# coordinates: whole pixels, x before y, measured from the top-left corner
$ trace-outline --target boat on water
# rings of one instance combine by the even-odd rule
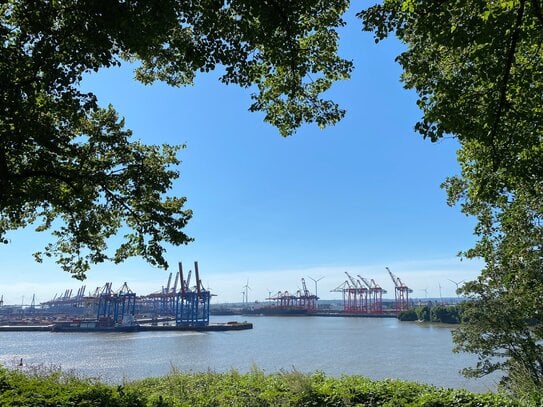
[[[51,326],[51,332],[134,332],[138,331],[139,325],[129,325],[125,326],[121,325],[107,326],[102,326],[95,324],[85,324],[63,323],[56,323]]]
[[[232,321],[224,323],[202,324],[161,325],[151,324],[141,324],[136,323],[128,325],[117,324],[115,325],[109,325],[101,324],[97,321],[87,320],[77,320],[73,321],[58,322],[51,325],[22,325],[0,326],[0,331],[24,332],[33,331],[44,331],[64,333],[72,332],[76,333],[99,332],[119,332],[166,331],[195,331],[200,332],[231,331],[253,329],[253,324],[245,321],[244,322]]]
[[[230,322],[228,323],[220,323],[205,325],[138,325],[126,327],[121,326],[107,327],[93,327],[77,326],[66,324],[40,325],[25,326],[23,325],[0,326],[0,332],[24,332],[37,331],[46,332],[69,333],[88,333],[97,332],[104,333],[111,332],[120,333],[124,332],[165,331],[187,331],[206,332],[229,331],[235,331],[253,329],[253,324],[248,322]]]

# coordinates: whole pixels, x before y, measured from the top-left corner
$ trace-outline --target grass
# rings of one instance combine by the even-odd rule
[[[81,378],[72,373],[66,373],[54,368],[45,368],[23,372],[0,367],[0,406],[56,406],[106,406],[110,407],[139,406],[169,406],[173,407],[190,406],[238,406],[242,407],[261,406],[390,406],[448,407],[460,406],[483,407],[522,406],[529,405],[520,400],[514,400],[505,395],[492,393],[478,394],[463,390],[437,388],[432,386],[397,380],[384,380],[376,381],[360,376],[329,377],[320,372],[309,374],[292,371],[267,374],[254,367],[251,372],[242,374],[234,370],[226,373],[209,372],[201,373],[186,373],[175,371],[166,376],[129,382],[119,386],[105,384],[95,379]]]

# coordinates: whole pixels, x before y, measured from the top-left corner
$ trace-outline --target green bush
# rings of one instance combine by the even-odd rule
[[[416,311],[418,318],[419,321],[430,321],[430,307],[428,306],[420,306],[416,308]]]
[[[49,371],[29,374],[0,368],[0,406],[54,406],[59,407],[74,406],[142,407],[227,406],[254,407],[267,406],[328,406],[332,407],[355,406],[395,406],[428,407],[450,406],[491,407],[536,405],[536,400],[531,404],[524,404],[520,401],[509,398],[504,395],[491,393],[477,394],[462,390],[442,389],[427,385],[395,380],[374,381],[361,376],[328,377],[320,372],[309,374],[294,371],[266,374],[255,368],[249,373],[243,374],[236,371],[224,373],[209,372],[188,374],[177,372],[162,377],[152,378],[126,383],[121,386],[113,386],[56,371]]]
[[[433,306],[430,310],[430,320],[433,322],[438,322],[454,324],[460,323],[460,319],[459,308],[455,306],[443,306],[437,305],[439,306]]]
[[[410,310],[403,311],[398,315],[398,319],[401,321],[415,321],[419,319],[417,313],[415,309],[408,309]]]
[[[438,322],[452,324],[457,324],[461,322],[461,312],[459,306],[429,305],[421,305],[400,313],[398,318],[402,321],[415,321],[413,320],[425,321]]]

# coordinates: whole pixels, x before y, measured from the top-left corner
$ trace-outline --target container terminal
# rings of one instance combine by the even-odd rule
[[[167,287],[158,292],[138,297],[128,286],[126,282],[115,292],[112,288],[112,283],[107,283],[90,295],[85,295],[86,287],[81,287],[76,295],[72,295],[72,290],[68,290],[62,295],[56,296],[51,300],[36,306],[34,296],[30,306],[25,308],[6,307],[0,304],[0,331],[41,331],[64,332],[123,332],[146,331],[219,331],[252,329],[252,323],[234,321],[222,324],[209,324],[211,292],[204,288],[198,271],[198,262],[194,262],[195,285],[191,287],[190,282],[192,270],[189,271],[185,280],[182,263],[179,261],[179,270],[176,275],[174,284],[171,288],[172,273],[170,274]]]
[[[50,330],[55,332],[124,331],[161,330],[229,330],[252,329],[252,323],[231,322],[224,324],[210,324],[209,315],[294,316],[308,316],[394,318],[414,305],[409,296],[413,291],[386,266],[386,270],[394,285],[394,301],[382,298],[388,292],[372,278],[367,278],[360,275],[353,276],[345,271],[346,279],[330,292],[341,293],[342,299],[332,306],[329,301],[320,301],[317,292],[317,283],[320,279],[309,278],[315,282],[315,293],[308,289],[305,279],[301,278],[301,288],[291,291],[268,292],[265,302],[248,303],[248,282],[243,287],[243,300],[241,304],[210,304],[211,297],[216,296],[203,286],[198,268],[198,262],[194,262],[195,283],[191,285],[192,269],[185,274],[181,261],[175,277],[170,273],[166,286],[148,295],[138,296],[124,283],[116,292],[112,288],[112,283],[107,283],[88,294],[84,285],[74,295],[72,290],[67,290],[48,301],[36,305],[34,296],[30,305],[25,307],[3,306],[3,297],[0,297],[0,330]]]
[[[357,274],[356,278],[345,272],[347,279],[330,292],[342,293],[342,302],[339,308],[332,308],[319,303],[319,298],[317,294],[317,283],[320,279],[312,279],[315,283],[315,293],[310,292],[304,278],[301,279],[301,288],[295,291],[279,291],[273,295],[270,291],[265,303],[249,304],[247,297],[247,283],[244,287],[242,305],[212,307],[212,314],[227,314],[274,316],[319,316],[396,318],[399,314],[413,305],[408,296],[414,291],[403,283],[401,279],[386,267],[387,272],[394,284],[395,290],[395,297],[393,301],[384,300],[382,295],[388,293],[372,278],[365,278]]]

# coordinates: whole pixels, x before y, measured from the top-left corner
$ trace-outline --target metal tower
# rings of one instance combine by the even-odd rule
[[[408,309],[409,305],[409,293],[413,293],[413,290],[409,288],[401,281],[399,277],[395,276],[388,267],[385,267],[389,274],[395,286],[395,308],[397,313],[401,312]]]

